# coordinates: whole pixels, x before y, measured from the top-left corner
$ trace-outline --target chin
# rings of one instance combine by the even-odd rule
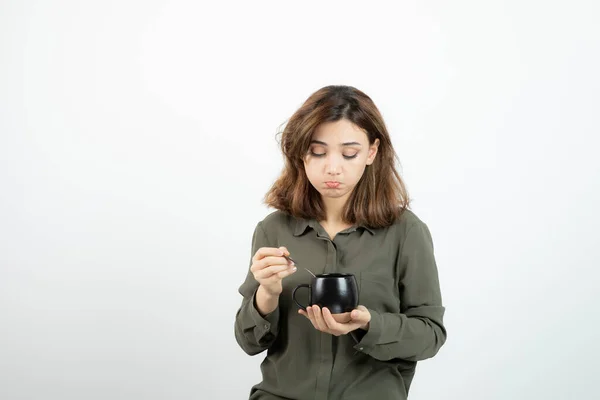
[[[349,193],[347,192],[335,192],[323,191],[325,192],[320,192],[321,196],[325,198],[340,198],[345,196]]]

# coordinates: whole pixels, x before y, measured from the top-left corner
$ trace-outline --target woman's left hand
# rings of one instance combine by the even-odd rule
[[[309,319],[313,325],[317,330],[337,336],[344,335],[359,328],[364,330],[368,330],[371,315],[367,308],[361,305],[360,305],[350,313],[349,317],[343,318],[343,314],[338,316],[342,318],[335,318],[326,307],[321,310],[319,306],[314,305],[314,306],[305,307],[307,311],[299,310],[299,313]]]

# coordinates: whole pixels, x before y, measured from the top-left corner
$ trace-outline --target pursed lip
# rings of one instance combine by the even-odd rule
[[[337,188],[340,184],[340,182],[338,181],[327,181],[325,182],[326,186],[327,186],[331,188]]]

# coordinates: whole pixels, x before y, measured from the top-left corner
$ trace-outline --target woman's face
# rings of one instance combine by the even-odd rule
[[[376,139],[373,145],[369,145],[368,138],[363,130],[348,120],[343,119],[335,122],[322,123],[315,129],[308,152],[304,159],[305,170],[308,178],[313,187],[325,198],[341,198],[349,195],[361,178],[366,166],[372,164],[376,155],[380,139]]]

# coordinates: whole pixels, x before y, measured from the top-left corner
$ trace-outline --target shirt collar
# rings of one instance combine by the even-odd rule
[[[295,218],[296,222],[294,230],[294,236],[299,236],[303,234],[309,226],[315,230],[318,230],[317,226],[318,224],[316,220],[314,219],[299,218]],[[368,231],[372,236],[375,232],[373,229],[361,224],[359,225],[355,225],[343,231],[347,233],[356,231],[358,227]]]

